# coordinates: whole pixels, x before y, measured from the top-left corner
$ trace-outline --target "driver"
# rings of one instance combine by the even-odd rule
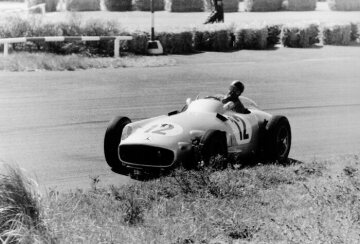
[[[238,80],[234,80],[230,85],[228,94],[223,98],[222,103],[227,104],[228,102],[232,102],[234,105],[232,109],[236,112],[239,113],[247,114],[251,112],[246,108],[244,106],[240,100],[239,97],[243,92],[244,91],[244,87],[243,83]]]

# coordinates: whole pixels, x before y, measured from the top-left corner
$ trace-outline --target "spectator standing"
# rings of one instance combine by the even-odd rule
[[[213,10],[210,15],[207,19],[204,24],[215,23],[224,22],[224,14],[223,1],[221,0],[211,0]]]

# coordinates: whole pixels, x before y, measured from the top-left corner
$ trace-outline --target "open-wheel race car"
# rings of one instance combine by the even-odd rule
[[[225,105],[221,102],[223,95],[199,95],[195,100],[187,99],[185,107],[180,111],[171,112],[166,115],[133,122],[128,117],[116,117],[110,123],[105,133],[104,146],[105,157],[108,164],[115,172],[132,176],[170,170],[181,165],[187,168],[195,167],[196,163],[195,147],[200,152],[202,160],[205,162],[213,156],[220,155],[226,156],[230,153],[236,153],[240,156],[261,155],[267,159],[283,161],[287,159],[291,145],[291,129],[288,119],[284,116],[272,115],[259,109],[255,102],[248,98],[242,96],[238,97],[248,109],[249,113],[243,114],[234,112],[231,102]]]

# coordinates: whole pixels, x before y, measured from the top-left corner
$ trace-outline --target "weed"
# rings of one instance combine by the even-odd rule
[[[19,168],[14,168],[8,165],[4,165],[6,173],[0,175],[0,240],[4,243],[28,243],[37,241],[39,243],[52,243],[53,239],[49,234],[47,229],[42,219],[41,196],[37,190],[37,186],[35,182],[29,178],[26,177]]]

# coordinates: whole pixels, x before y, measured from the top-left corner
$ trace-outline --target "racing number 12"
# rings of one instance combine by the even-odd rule
[[[249,139],[249,134],[247,134],[246,128],[246,124],[244,120],[241,118],[237,117],[233,116],[235,117],[231,117],[230,119],[237,127],[239,131],[240,136],[240,140],[244,140]],[[242,130],[237,122],[241,122],[243,126],[243,130]]]
[[[174,126],[170,124],[163,124],[159,126],[161,127],[157,129],[154,129],[160,125],[155,124],[157,125],[155,125],[151,126],[148,130],[145,131],[145,133],[153,133],[162,135],[166,135],[165,131],[173,130]]]

